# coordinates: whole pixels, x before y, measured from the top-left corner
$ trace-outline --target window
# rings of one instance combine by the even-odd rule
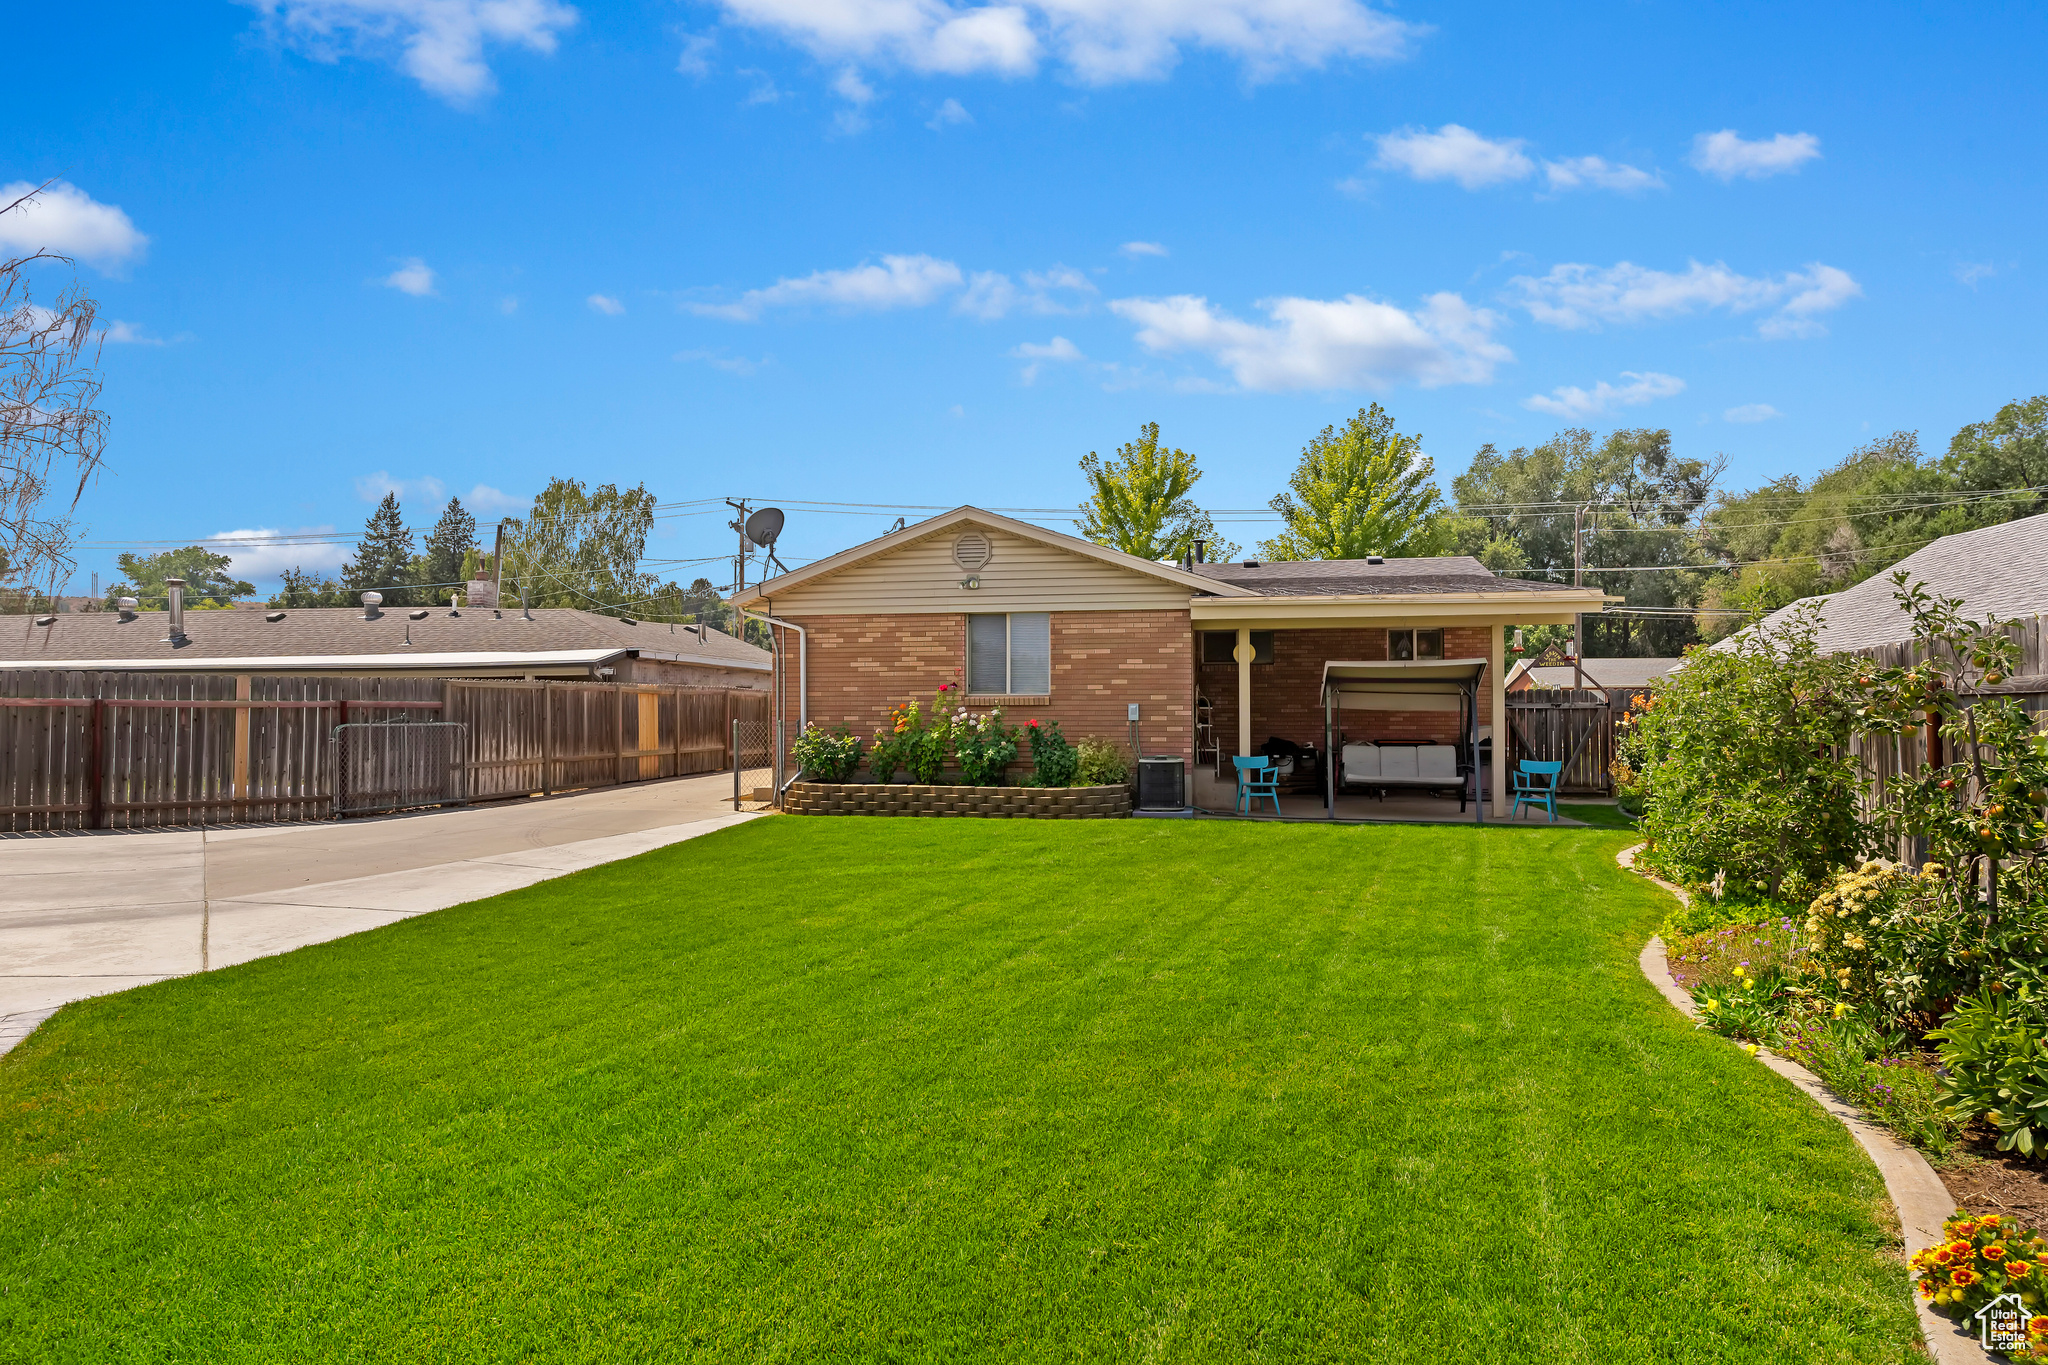
[[[1233,631],[1205,631],[1202,637],[1202,663],[1234,665],[1237,634]],[[1253,631],[1251,638],[1255,664],[1272,664],[1274,656],[1274,633],[1269,631]]]
[[[1440,659],[1444,658],[1444,634],[1442,629],[1389,629],[1387,658],[1391,660]]]
[[[991,695],[1044,695],[1050,692],[1049,613],[970,614],[968,616],[968,693]]]

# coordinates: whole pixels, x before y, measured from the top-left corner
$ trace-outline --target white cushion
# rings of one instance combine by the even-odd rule
[[[1420,746],[1418,752],[1418,776],[1424,779],[1454,781],[1457,775],[1456,750],[1454,746],[1442,745]]]
[[[1417,775],[1417,746],[1402,745],[1398,746],[1386,746],[1381,749],[1381,776],[1390,779],[1414,779]]]
[[[1368,777],[1378,777],[1381,771],[1380,751],[1377,746],[1369,744],[1346,744],[1342,751],[1343,772],[1347,781]]]

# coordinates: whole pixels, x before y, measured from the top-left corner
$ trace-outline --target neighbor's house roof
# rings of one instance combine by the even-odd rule
[[[1198,615],[1255,616],[1279,604],[1293,602],[1312,612],[1374,610],[1412,613],[1413,607],[1454,602],[1471,611],[1524,603],[1544,615],[1602,610],[1605,600],[1598,591],[1499,578],[1473,557],[1455,556],[1388,560],[1378,565],[1362,560],[1180,565],[1143,559],[1073,536],[970,506],[963,506],[754,586],[733,599],[735,606],[754,608],[938,536],[959,525],[998,531],[1151,579],[1155,596],[1161,586],[1182,593]]]
[[[140,612],[128,620],[113,612],[61,613],[47,626],[36,626],[32,617],[0,617],[0,668],[115,670],[442,672],[471,669],[496,672],[588,669],[625,655],[749,672],[771,671],[769,652],[712,629],[643,622],[636,624],[574,608],[534,608],[529,619],[516,609],[465,608],[459,615],[434,607],[416,621],[408,608],[386,608],[373,620],[360,607],[287,609],[275,623],[264,613],[234,610],[186,611],[186,644],[168,641],[168,612]]]
[[[1936,595],[1962,599],[1966,618],[2048,616],[2048,512],[1991,527],[1943,537],[1861,583],[1832,594],[1800,600],[1765,617],[1765,626],[1782,625],[1807,604],[1819,604],[1822,622],[1816,642],[1823,653],[1853,651],[1912,640],[1911,621],[1896,601],[1892,574],[1902,571]],[[1713,648],[1731,647],[1728,639]]]
[[[1582,664],[1585,687],[1604,689],[1627,689],[1647,686],[1668,674],[1682,663],[1682,659],[1672,658],[1587,658]],[[1517,663],[1510,672],[1506,685],[1510,690],[1520,685],[1544,688],[1570,688],[1577,686],[1574,668],[1569,665],[1532,665],[1526,660]]]

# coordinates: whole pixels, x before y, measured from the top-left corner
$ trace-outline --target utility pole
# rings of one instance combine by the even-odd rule
[[[735,580],[734,592],[736,597],[745,587],[744,578],[747,554],[746,524],[749,510],[744,499],[737,501],[727,498],[727,504],[735,508],[738,515],[728,525],[738,533],[738,550],[735,561]]]
[[[501,519],[496,528],[493,562],[494,582],[492,607],[495,609],[503,606],[502,589],[505,531],[505,522]]]
[[[1583,690],[1584,613],[1575,613],[1573,637],[1574,690]],[[1583,546],[1581,526],[1591,504],[1584,504],[1574,511],[1574,587],[1583,586]]]

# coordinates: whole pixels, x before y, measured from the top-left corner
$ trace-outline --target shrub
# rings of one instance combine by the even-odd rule
[[[1016,759],[1019,749],[1017,728],[1002,725],[1002,710],[998,708],[977,717],[962,713],[952,721],[952,744],[963,780],[970,785],[1000,785],[1006,769]]]
[[[1091,786],[1123,785],[1129,782],[1131,768],[1129,757],[1121,745],[1114,741],[1098,737],[1084,737],[1077,747],[1079,785]]]
[[[1033,785],[1040,787],[1067,787],[1073,785],[1080,767],[1080,754],[1064,737],[1058,721],[1041,722],[1035,718],[1027,723],[1033,767]]]
[[[1803,955],[1795,920],[1788,916],[1762,922],[1727,926],[1673,940],[1667,940],[1667,961],[1673,978],[1685,989],[1719,986],[1771,973],[1797,980]]]
[[[859,766],[862,745],[844,723],[829,733],[812,721],[791,745],[791,752],[798,764],[801,774],[817,781],[832,783],[846,782]]]
[[[1642,802],[1647,861],[1684,885],[1697,886],[1720,877],[1730,891],[1778,898],[1794,874],[1815,885],[1862,853],[1868,837],[1857,816],[1863,777],[1847,746],[1860,700],[1852,661],[1821,654],[1817,646],[1818,614],[1807,608],[1782,627],[1751,626],[1722,649],[1696,649],[1655,692],[1637,699],[1625,719],[1616,774],[1626,800]]]
[[[1996,995],[1988,989],[1960,1003],[1946,1023],[1926,1036],[1941,1042],[1940,1056],[1948,1077],[1949,1114],[1960,1121],[1985,1116],[2000,1129],[1999,1150],[2016,1150],[2029,1159],[2048,1153],[2048,1030],[2038,1003],[2029,996]]]
[[[1949,1317],[1967,1321],[1975,1312],[2007,1292],[2018,1294],[2024,1307],[2037,1310],[2043,1302],[2041,1262],[2048,1254],[2048,1240],[1998,1214],[1971,1217],[1961,1209],[1942,1225],[1946,1241],[1915,1253],[1909,1263],[1923,1298]],[[2042,1359],[2040,1340],[2048,1337],[2048,1320],[2037,1317],[2028,1326],[2036,1344],[2012,1355],[2016,1359]]]
[[[952,719],[951,696],[955,684],[941,684],[927,713],[917,700],[891,708],[887,723],[875,731],[869,752],[872,776],[879,782],[893,782],[897,769],[908,769],[915,783],[931,784],[943,769]]]

